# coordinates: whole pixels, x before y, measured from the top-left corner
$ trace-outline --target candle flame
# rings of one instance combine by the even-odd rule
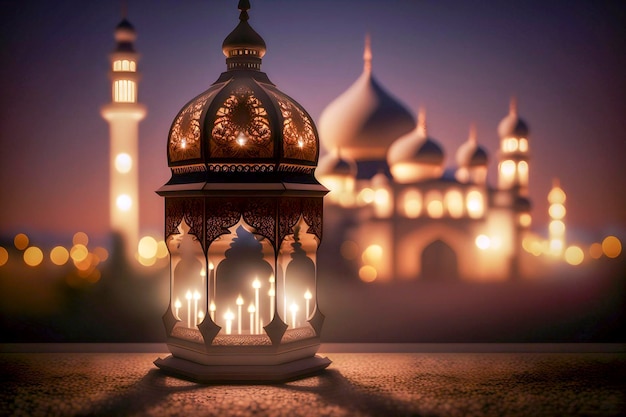
[[[244,301],[241,295],[240,294],[236,300],[236,304],[239,305],[243,305],[244,303]]]
[[[313,297],[312,296],[311,292],[307,289],[305,293],[304,294],[304,298],[308,300],[309,300]]]
[[[192,298],[192,294],[190,290],[189,289],[186,293],[185,297],[187,300],[191,300]]]
[[[251,303],[248,308],[248,312],[252,314],[256,312],[256,308],[255,308],[254,304]]]
[[[175,308],[181,308],[182,306],[182,305],[181,301],[177,298],[174,304]]]
[[[261,288],[261,282],[257,279],[259,278],[255,278],[252,284],[253,288],[257,289]]]
[[[212,301],[210,304],[210,308],[209,306],[210,311],[215,312],[216,310],[216,306],[214,302]]]
[[[201,297],[201,295],[198,291],[194,291],[194,292],[193,296],[194,300],[199,300]]]

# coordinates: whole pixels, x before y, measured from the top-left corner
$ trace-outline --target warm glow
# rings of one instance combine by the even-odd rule
[[[74,262],[81,262],[85,260],[89,254],[89,252],[86,246],[81,244],[77,244],[72,247],[70,251],[70,256]]]
[[[532,217],[530,214],[526,213],[522,213],[519,217],[519,225],[523,227],[528,227],[531,225],[532,221]]]
[[[0,246],[0,266],[1,266],[5,265],[8,261],[8,252],[5,248]]]
[[[23,250],[27,248],[29,243],[29,239],[27,235],[20,233],[15,236],[14,241],[15,248],[19,250]]]
[[[43,260],[43,253],[41,249],[33,246],[26,249],[23,255],[24,262],[28,265],[32,267],[38,266]]]
[[[358,199],[359,201],[364,203],[365,204],[369,204],[373,202],[375,198],[375,191],[370,188],[365,188],[359,192]]]
[[[596,242],[592,244],[591,243],[589,250],[590,256],[594,259],[598,259],[602,257],[603,253],[602,245],[603,244]]]
[[[515,173],[516,167],[515,162],[511,160],[507,160],[501,163],[501,172],[505,177],[512,178]]]
[[[50,254],[50,258],[53,263],[54,264],[59,266],[63,265],[68,262],[69,257],[69,253],[66,248],[65,248],[61,246],[56,246],[51,250]]]
[[[136,85],[135,81],[129,80],[115,80],[113,86],[113,102],[119,102],[132,103],[136,102]]]
[[[460,218],[463,214],[464,209],[463,204],[463,197],[460,191],[456,190],[451,190],[446,193],[445,198],[445,202],[447,210],[450,216],[454,218]]]
[[[475,238],[475,243],[478,248],[482,250],[485,250],[489,248],[491,244],[491,239],[487,236],[483,234],[480,235]]]
[[[426,202],[427,200],[426,208],[428,215],[433,218],[439,218],[443,216],[443,205],[442,200],[441,193],[437,191],[430,191],[426,196]]]
[[[602,248],[605,255],[610,258],[616,258],[620,255],[622,250],[622,246],[620,241],[617,237],[613,236],[608,236],[603,240],[602,244]]]
[[[378,205],[379,205],[383,206],[388,204],[389,202],[389,192],[385,189],[377,189],[374,194],[374,202]]]
[[[357,258],[359,254],[359,246],[353,241],[348,240],[343,242],[340,248],[340,252],[344,259],[349,260],[353,260]]]
[[[528,184],[528,180],[529,170],[528,163],[525,161],[520,161],[518,164],[519,180],[521,185],[523,186],[527,186]]]
[[[120,173],[127,173],[131,170],[132,166],[132,159],[130,155],[126,153],[120,153],[115,157],[114,166],[115,164],[115,169]]]
[[[312,298],[312,293],[307,289],[305,293],[304,294],[304,298],[307,300],[311,300]]]
[[[241,306],[244,304],[244,301],[241,295],[238,295],[238,296],[236,300],[236,305]]]
[[[131,72],[135,72],[136,70],[136,64],[134,61],[130,61],[125,59],[126,60],[117,60],[113,62],[113,69],[115,72],[126,71]]]
[[[96,247],[93,251],[94,255],[98,257],[98,259],[102,262],[106,261],[108,258],[108,251],[104,248],[100,247]]]
[[[145,236],[140,239],[138,246],[138,252],[141,257],[146,259],[155,258],[157,253],[158,245],[157,241],[153,237],[149,236]]]
[[[548,199],[549,203],[554,204],[564,204],[566,200],[566,196],[563,190],[559,187],[553,187],[551,191],[550,191],[548,195]]]
[[[567,263],[571,265],[578,265],[582,263],[584,259],[584,254],[583,250],[579,247],[575,246],[569,246],[565,251],[564,256]]]
[[[383,254],[383,250],[381,246],[376,244],[374,244],[367,247],[362,256],[364,263],[373,264],[379,264],[382,260]]]
[[[411,218],[415,218],[419,217],[422,208],[422,204],[421,195],[418,190],[408,190],[404,196],[404,213],[406,217]]]
[[[367,265],[363,265],[359,270],[359,276],[362,281],[367,282],[373,282],[377,277],[377,271],[373,266]]]
[[[252,287],[255,289],[257,289],[261,288],[261,282],[257,279],[259,278],[255,278],[255,279],[252,284]]]
[[[563,235],[565,231],[565,225],[562,221],[558,220],[554,220],[550,222],[549,227],[549,231],[551,235]]]
[[[159,260],[168,256],[168,251],[166,243],[163,240],[159,240],[157,244],[157,249],[156,256]]]
[[[549,248],[551,253],[554,254],[560,254],[563,250],[564,244],[562,240],[558,239],[551,239],[549,243]]]
[[[518,150],[518,140],[515,138],[507,138],[509,139],[505,139],[502,143],[502,150],[505,152],[514,152]]]
[[[242,147],[246,145],[247,142],[247,138],[243,132],[240,132],[236,139],[237,144]]]
[[[468,213],[471,218],[479,218],[483,215],[484,209],[483,195],[478,191],[474,190],[467,193],[467,209]]]
[[[564,205],[559,203],[555,203],[550,205],[549,210],[549,214],[551,218],[558,220],[560,220],[564,218],[566,213],[566,210]]]
[[[116,204],[118,208],[119,209],[123,211],[127,211],[131,208],[132,204],[132,200],[131,197],[126,194],[123,194],[118,196],[116,200]]]
[[[526,138],[523,138],[519,139],[519,150],[522,152],[527,152],[528,150],[528,141]]]
[[[85,246],[87,246],[89,241],[89,238],[87,234],[83,232],[78,232],[73,235],[72,241],[73,245],[81,244]]]

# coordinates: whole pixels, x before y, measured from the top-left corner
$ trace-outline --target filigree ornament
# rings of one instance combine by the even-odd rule
[[[210,91],[198,97],[186,106],[177,116],[171,130],[168,149],[169,157],[171,162],[193,159],[201,158],[201,133],[200,118],[204,107],[208,100],[214,93],[214,91]]]
[[[267,112],[258,98],[254,96],[253,91],[243,86],[233,91],[217,111],[211,138],[210,156],[218,158],[271,158],[274,151],[270,126]]]
[[[303,110],[290,101],[286,99],[273,91],[271,91],[279,105],[283,119],[283,149],[284,157],[315,162],[315,158],[317,154],[317,143],[310,119]]]
[[[200,198],[189,199],[185,198],[170,198],[166,200],[165,215],[166,239],[171,235],[181,234],[179,227],[183,219],[189,228],[188,234],[196,237],[202,243],[204,200]]]

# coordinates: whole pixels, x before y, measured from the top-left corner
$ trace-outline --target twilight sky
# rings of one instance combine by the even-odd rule
[[[365,0],[251,0],[250,23],[264,38],[268,49],[261,68],[279,88],[302,104],[317,121],[323,108],[352,84],[361,73],[364,34],[371,32],[374,75],[387,90],[414,112],[425,105],[430,135],[439,141],[446,153],[446,165],[453,166],[456,149],[467,138],[469,123],[476,122],[479,142],[491,152],[490,183],[494,185],[498,122],[507,114],[510,95],[517,94],[520,114],[531,128],[530,186],[535,230],[545,234],[548,219],[546,198],[553,177],[559,177],[568,196],[566,221],[570,237],[588,242],[610,233],[626,236],[626,28],[626,6],[624,2],[545,1],[511,5],[500,2]],[[0,237],[23,231],[38,236],[67,235],[79,230],[101,236],[108,231],[108,126],[99,114],[100,106],[110,101],[108,53],[114,48],[113,31],[120,19],[120,1],[5,1],[0,2]],[[163,201],[153,192],[169,179],[165,150],[170,123],[183,105],[214,82],[226,67],[220,44],[238,22],[237,0],[128,0],[128,18],[139,32],[135,48],[141,53],[139,101],[147,106],[148,114],[140,126],[140,211],[142,232],[160,236],[163,228]]]

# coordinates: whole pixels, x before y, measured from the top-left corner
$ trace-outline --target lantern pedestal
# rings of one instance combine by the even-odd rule
[[[163,359],[159,358],[153,363],[163,371],[174,376],[180,377],[201,383],[232,382],[253,382],[272,383],[285,381],[313,374],[322,370],[329,366],[331,362],[328,358],[317,355],[311,357],[276,365],[203,365],[183,359],[170,356]]]

